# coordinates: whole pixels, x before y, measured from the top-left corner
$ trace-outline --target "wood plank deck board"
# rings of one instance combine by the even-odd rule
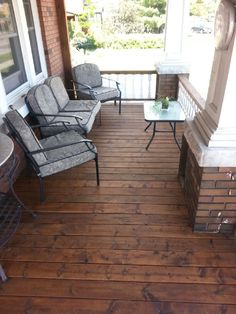
[[[35,174],[29,169],[25,170],[16,183],[15,187],[21,199],[39,214],[35,220],[25,212],[16,234],[1,252],[0,259],[10,279],[5,283],[0,283],[0,313],[43,313],[134,314],[170,314],[236,314],[236,240],[234,235],[228,236],[217,234],[202,234],[192,233],[185,201],[177,178],[179,151],[171,134],[157,134],[148,151],[144,149],[153,131],[143,132],[146,124],[143,118],[143,105],[125,105],[121,115],[117,115],[117,107],[105,104],[102,108],[102,126],[96,125],[88,137],[92,139],[97,147],[99,154],[101,181],[100,187],[96,187],[94,162],[92,162],[45,179],[46,193],[46,203],[40,204],[38,198],[38,183]],[[177,128],[177,135],[180,141],[184,126],[179,124]],[[160,128],[167,127],[161,123]]]

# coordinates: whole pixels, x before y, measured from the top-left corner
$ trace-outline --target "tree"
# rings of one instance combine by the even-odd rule
[[[206,2],[203,0],[191,0],[190,5],[190,15],[198,16],[206,18],[208,17],[208,8]]]
[[[110,32],[119,33],[134,33],[143,32],[144,28],[139,15],[137,14],[138,10],[138,3],[134,0],[121,0],[119,4],[119,6],[113,13],[110,17],[110,19],[108,22],[107,29],[109,28]]]
[[[159,33],[163,30],[165,22],[166,1],[167,0],[141,0],[139,1],[140,5],[139,12],[142,18],[144,24],[144,28],[146,32],[155,33]]]
[[[145,7],[149,7],[158,9],[160,15],[165,14],[166,10],[166,6],[167,0],[140,0],[141,5],[143,5]]]

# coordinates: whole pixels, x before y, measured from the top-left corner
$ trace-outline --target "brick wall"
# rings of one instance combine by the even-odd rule
[[[57,13],[55,3],[56,0],[37,0],[37,2],[41,27],[45,55],[47,64],[48,72],[49,76],[57,74],[64,77],[63,54],[61,49],[60,34],[59,35],[58,20]]]
[[[184,139],[181,153],[179,173],[184,191],[188,208],[190,221],[194,231],[207,232],[211,232],[232,233],[235,228],[236,220],[236,168],[232,168],[228,167],[224,168],[220,167],[199,167],[197,162],[185,139]]]
[[[157,90],[156,88],[157,93],[156,98],[164,97],[169,96],[167,97],[172,97],[175,99],[177,99],[178,84],[178,75],[173,74],[157,74]]]

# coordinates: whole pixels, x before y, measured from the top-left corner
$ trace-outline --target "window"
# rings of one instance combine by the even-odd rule
[[[0,0],[0,69],[1,73],[0,78],[0,97],[5,105],[0,103],[0,112],[4,113],[9,105],[14,104],[20,100],[23,104],[22,97],[27,92],[30,87],[43,80],[47,75],[46,65],[41,36],[37,9],[36,0]]]
[[[4,86],[7,94],[25,82],[26,82],[26,76],[20,44],[19,37],[14,14],[12,5],[11,1],[7,0],[0,0],[0,63],[0,67],[2,75]]]
[[[24,7],[27,23],[29,38],[31,46],[32,54],[34,63],[35,73],[38,74],[41,72],[41,65],[38,48],[37,40],[36,36],[35,29],[32,12],[30,1],[31,0],[24,0],[23,3],[24,3]]]

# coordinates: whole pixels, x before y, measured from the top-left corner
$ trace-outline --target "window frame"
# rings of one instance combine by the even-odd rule
[[[25,107],[22,111],[25,115],[28,113],[26,109],[24,102],[24,95],[28,92],[29,88],[38,83],[42,82],[47,76],[47,69],[44,51],[39,18],[37,5],[36,0],[30,0],[31,5],[36,37],[37,39],[38,49],[41,66],[42,71],[38,74],[35,73],[35,70],[33,56],[30,41],[27,24],[24,7],[23,0],[12,0],[13,8],[14,12],[19,36],[20,44],[24,58],[24,63],[27,81],[14,90],[7,95],[3,84],[2,76],[0,74],[0,95],[1,99],[5,99],[1,103],[0,109],[0,113],[4,114],[8,109],[9,105],[16,105],[17,108]]]

